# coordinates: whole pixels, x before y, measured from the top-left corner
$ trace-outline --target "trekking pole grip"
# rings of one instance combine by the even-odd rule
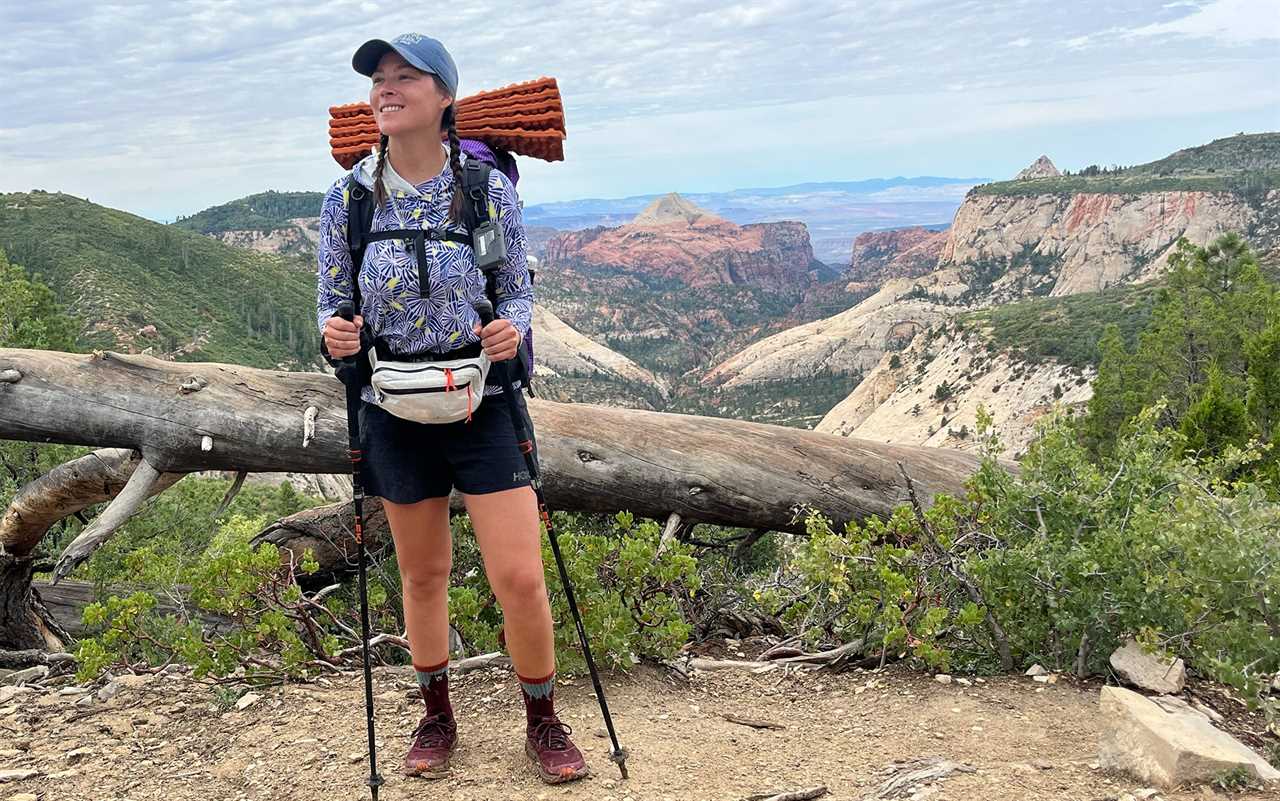
[[[348,300],[340,301],[334,315],[354,324],[354,306],[352,302]],[[356,362],[355,356],[353,355],[341,358],[344,365],[349,365],[354,366]]]
[[[483,298],[475,302],[474,307],[481,320],[482,326],[486,326],[495,319],[495,314],[493,306],[487,298]]]

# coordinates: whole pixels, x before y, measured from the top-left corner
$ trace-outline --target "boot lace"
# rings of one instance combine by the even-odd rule
[[[553,750],[565,750],[570,747],[569,735],[573,732],[571,727],[554,717],[547,717],[541,719],[534,727],[530,735],[533,740],[541,746]]]
[[[453,736],[454,726],[453,720],[443,715],[425,716],[420,722],[412,734],[415,747],[420,748],[447,748]]]

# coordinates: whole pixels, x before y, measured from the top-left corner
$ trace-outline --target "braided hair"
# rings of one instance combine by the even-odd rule
[[[449,212],[449,220],[456,225],[463,223],[465,204],[467,200],[463,191],[463,172],[460,159],[461,147],[460,141],[456,128],[456,106],[452,104],[444,111],[442,122],[446,128],[449,142],[449,161],[454,180],[454,190]]]
[[[383,175],[389,152],[389,137],[385,134],[381,134],[377,162],[373,175],[376,206],[381,207],[387,199],[387,195],[383,181]]]

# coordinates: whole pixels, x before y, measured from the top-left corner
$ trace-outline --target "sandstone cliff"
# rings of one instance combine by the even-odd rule
[[[985,194],[972,191],[957,212],[938,263],[941,268],[1003,260],[1008,268],[991,285],[992,300],[1003,300],[1026,294],[1062,295],[1100,290],[1118,283],[1147,280],[1161,273],[1179,236],[1202,245],[1228,230],[1250,234],[1260,223],[1280,217],[1280,191],[1272,190],[1257,204],[1233,193],[1184,191],[1131,194],[1098,193],[1078,194]],[[1255,242],[1263,250],[1276,247],[1276,241]],[[1015,263],[1024,254],[1031,258]]]
[[[666,381],[620,354],[592,340],[575,330],[554,314],[541,306],[535,306],[533,319],[535,352],[535,376],[556,377],[616,378],[650,386],[664,398],[669,397],[670,389]]]
[[[855,373],[868,371],[876,365],[889,347],[904,347],[924,328],[947,318],[952,311],[943,301],[963,293],[967,288],[953,271],[939,271],[920,279],[895,279],[886,284],[880,291],[845,312],[789,329],[754,343],[709,371],[702,382],[729,388],[786,378],[800,379],[819,373]],[[933,298],[919,297],[927,291]]]
[[[974,435],[977,409],[981,405],[988,411],[1007,455],[1019,455],[1033,436],[1036,422],[1058,404],[1076,408],[1090,399],[1093,370],[1080,370],[1051,362],[1029,364],[1005,352],[989,353],[984,337],[951,325],[942,325],[919,336],[902,352],[887,353],[851,394],[833,408],[815,427],[818,431],[888,442],[968,449],[976,447]]]
[[[850,265],[846,274],[849,290],[875,289],[895,278],[914,278],[932,272],[936,267],[947,239],[947,231],[936,231],[916,226],[907,228],[865,232],[856,237],[853,243]]]
[[[298,254],[313,258],[319,242],[319,217],[313,218],[298,218],[289,220],[289,225],[271,230],[230,230],[210,235],[226,244],[260,252],[283,254]]]
[[[615,228],[600,227],[560,234],[546,244],[546,260],[551,265],[562,265],[639,274],[679,282],[687,286],[750,285],[778,291],[799,292],[814,281],[814,273],[822,266],[815,260],[806,227],[798,222],[759,223],[740,226],[701,210],[677,196],[670,195],[658,200],[629,224]]]

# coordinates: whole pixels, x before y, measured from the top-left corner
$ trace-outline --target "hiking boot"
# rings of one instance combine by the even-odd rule
[[[539,776],[545,783],[556,784],[571,781],[585,777],[589,772],[582,754],[569,738],[572,729],[554,716],[537,718],[527,729],[526,752],[537,768]]]
[[[427,778],[439,778],[448,774],[449,762],[456,743],[456,723],[452,716],[443,714],[433,715],[429,713],[423,716],[412,736],[412,743],[404,762],[404,774],[410,776],[419,776]]]

